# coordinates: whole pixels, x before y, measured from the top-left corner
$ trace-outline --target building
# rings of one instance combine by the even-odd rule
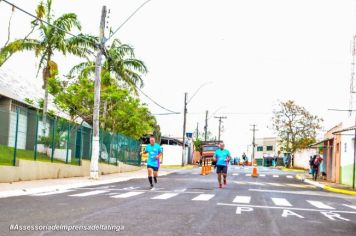
[[[277,137],[266,137],[262,138],[257,138],[255,141],[255,158],[257,162],[257,164],[262,165],[268,165],[268,166],[272,164],[272,159],[274,159],[278,157],[280,157],[280,146],[281,146],[280,142]]]

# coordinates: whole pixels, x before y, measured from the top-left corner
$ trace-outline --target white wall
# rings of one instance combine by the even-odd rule
[[[296,152],[294,158],[294,167],[306,169],[309,169],[309,164],[310,156],[318,154],[317,153],[317,149],[303,149],[303,150]]]
[[[163,151],[163,158],[162,165],[181,165],[182,163],[182,146],[166,145],[162,145]],[[185,164],[187,163],[187,159],[185,159]],[[187,155],[186,156],[187,158]]]

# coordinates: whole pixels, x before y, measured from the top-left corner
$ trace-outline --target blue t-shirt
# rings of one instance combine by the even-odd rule
[[[227,165],[227,163],[226,159],[231,156],[229,151],[225,149],[224,150],[218,149],[217,151],[216,149],[214,156],[216,159],[216,165],[220,165],[225,166]]]
[[[156,158],[161,152],[161,148],[159,144],[155,144],[153,147],[151,144],[148,144],[146,147],[146,151],[148,154],[147,165],[150,166],[155,167],[159,167],[158,164],[158,160]]]

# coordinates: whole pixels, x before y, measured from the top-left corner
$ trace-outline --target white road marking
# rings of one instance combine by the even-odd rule
[[[256,182],[247,182],[248,184],[253,185],[264,186],[265,184],[264,183]]]
[[[128,193],[118,194],[120,195],[111,196],[111,198],[127,198],[139,195],[145,193],[143,192],[126,192]]]
[[[258,176],[262,177],[266,177],[266,175],[265,174],[261,174]]]
[[[315,201],[307,200],[308,203],[320,209],[329,209],[331,210],[336,208],[334,208],[329,206],[319,201]]]
[[[344,204],[342,205],[356,210],[356,206]]]
[[[191,200],[195,201],[208,201],[214,197],[216,195],[212,194],[201,194],[196,197]]]
[[[234,176],[238,176],[240,174],[236,173],[231,174]]]
[[[251,197],[249,196],[236,196],[234,200],[232,201],[235,203],[242,203],[246,204],[250,203],[251,199]]]
[[[157,199],[164,200],[174,197],[178,195],[178,193],[164,193],[166,194],[162,194],[152,198],[150,199]]]
[[[176,189],[178,190],[174,190],[174,192],[180,192],[178,193],[183,192],[184,192],[188,189]]]
[[[273,175],[273,178],[279,178],[279,175]]]
[[[221,206],[225,206],[242,207],[260,208],[271,209],[282,209],[298,211],[302,211],[319,212],[325,212],[325,210],[314,209],[306,208],[298,208],[288,207],[270,206],[252,205],[245,205],[235,204],[221,203],[217,203],[217,205]],[[355,214],[356,214],[356,211],[348,211],[334,210],[331,212],[336,213]]]
[[[247,174],[244,176],[248,177],[251,177],[251,174]]]
[[[75,197],[83,197],[96,195],[108,192],[110,191],[102,190],[96,190],[94,191],[86,192],[78,194],[70,195],[68,196]]]
[[[244,185],[246,184],[246,182],[236,181],[234,181],[234,183]]]
[[[290,175],[285,176],[290,179],[292,179],[294,177]]]
[[[44,196],[58,194],[70,192],[75,190],[58,190],[60,191],[55,191],[40,193],[30,195],[33,196]]]
[[[284,198],[272,198],[272,202],[273,201],[275,205],[280,206],[293,206]]]
[[[274,186],[281,187],[285,185],[283,185],[278,183],[265,183],[272,186]]]

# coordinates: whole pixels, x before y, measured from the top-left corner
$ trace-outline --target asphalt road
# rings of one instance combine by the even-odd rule
[[[183,235],[285,235],[320,235],[324,236],[347,235],[356,236],[356,197],[325,192],[295,179],[295,173],[260,167],[258,179],[248,176],[251,172],[251,168],[229,167],[228,184],[221,189],[217,188],[216,174],[201,176],[198,169],[191,169],[181,170],[173,174],[160,178],[154,190],[149,190],[148,179],[139,179],[113,184],[82,188],[71,189],[66,192],[52,192],[27,196],[23,196],[0,199],[0,235]],[[9,231],[11,225],[16,228],[22,226],[41,226],[66,225],[70,227],[79,226],[111,226],[117,231],[74,231],[43,230],[39,231]]]

